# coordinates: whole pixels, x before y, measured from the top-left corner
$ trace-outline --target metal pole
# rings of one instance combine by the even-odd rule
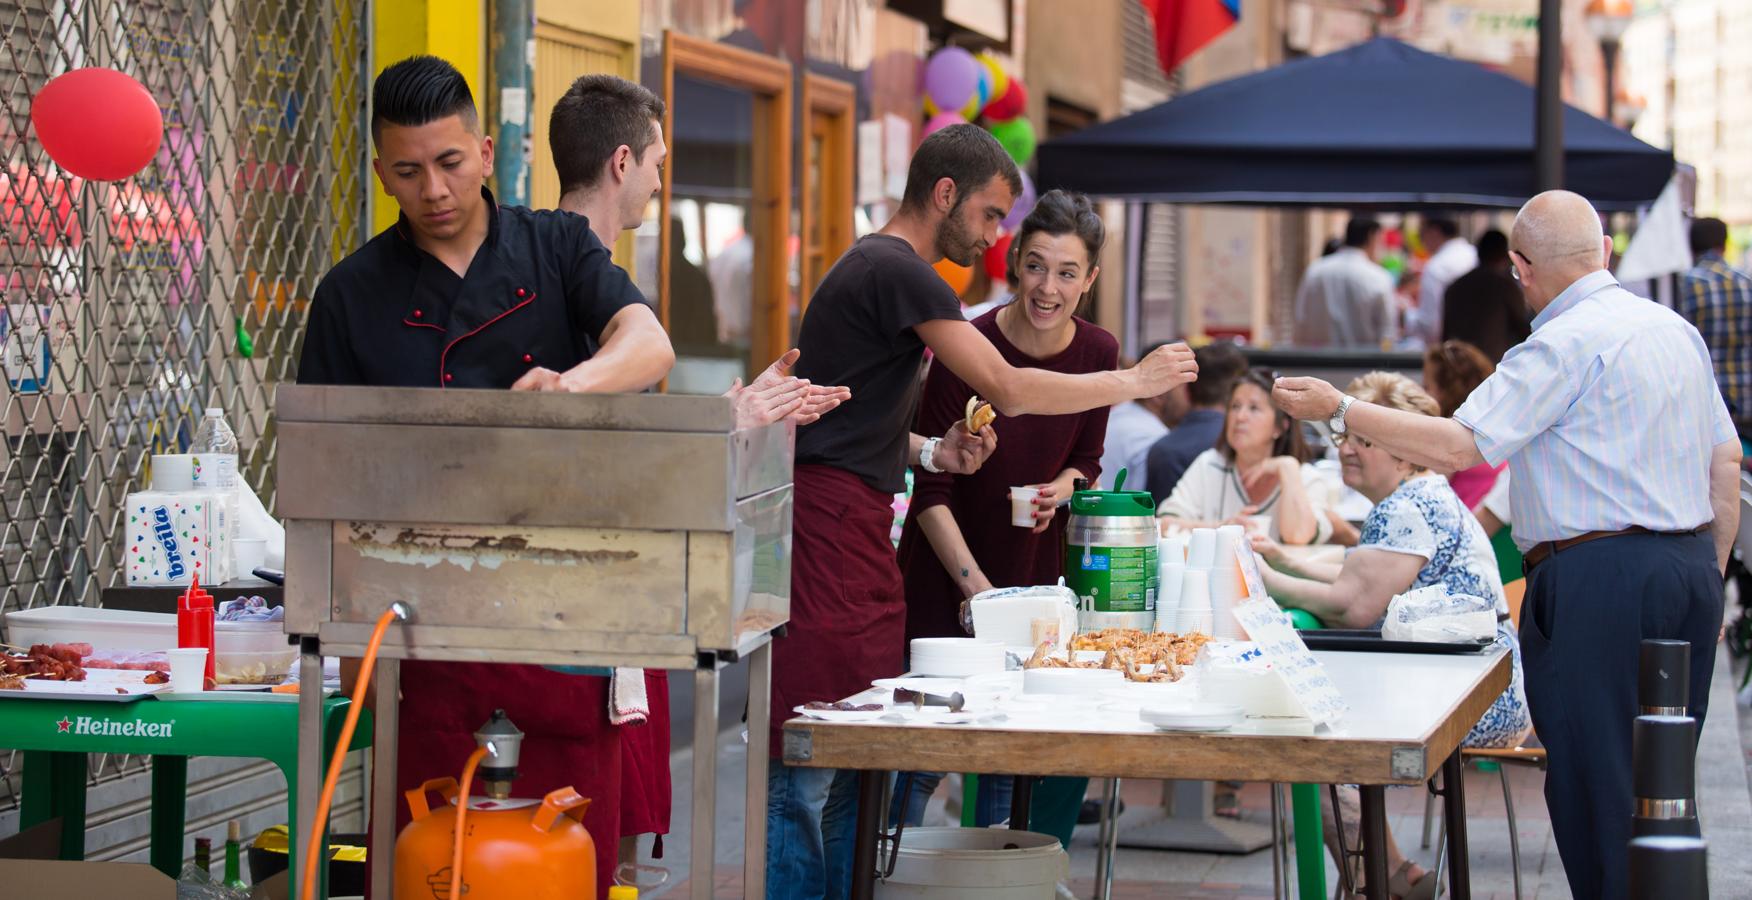
[[[1620,49],[1620,41],[1615,38],[1601,40],[1603,63],[1605,98],[1603,118],[1611,125],[1618,125],[1614,116],[1615,84],[1616,66]]]
[[[371,845],[368,849],[368,859],[373,861],[370,867],[373,897],[394,897],[394,847],[397,836],[398,774],[399,744],[400,659],[379,656],[373,673],[374,717],[372,788],[370,795],[371,821]]]
[[[1388,880],[1387,855],[1385,847],[1386,831],[1384,803],[1384,787],[1377,785],[1360,785],[1359,790],[1361,821],[1360,834],[1364,855],[1364,896],[1369,900],[1388,900],[1387,884]],[[1467,900],[1463,896],[1455,900]]]
[[[324,778],[324,733],[322,660],[318,640],[309,636],[300,638],[300,656],[297,746],[297,819],[288,843],[290,879],[288,883],[292,889],[298,889],[297,880],[302,874],[301,859],[313,824]],[[317,898],[326,898],[322,880],[326,867],[319,865]]]
[[[1536,186],[1539,191],[1561,189],[1564,183],[1564,167],[1561,86],[1562,73],[1561,0],[1539,0],[1538,58],[1536,96],[1535,150],[1537,179]]]
[[[718,714],[720,679],[717,660],[703,658],[695,672],[694,689],[693,750],[693,803],[691,815],[690,895],[693,900],[713,900],[715,879],[715,840],[716,760],[718,745]]]
[[[1470,900],[1470,882],[1469,853],[1464,786],[1464,763],[1460,749],[1456,748],[1442,764],[1442,786],[1444,802],[1444,829],[1449,867],[1451,900]]]
[[[492,107],[498,135],[494,165],[494,188],[498,202],[505,205],[527,206],[530,202],[529,171],[532,154],[531,135],[532,63],[534,56],[533,30],[535,18],[533,0],[496,0],[492,4],[494,23],[492,66],[495,92]]]
[[[769,639],[748,655],[749,694],[747,724],[748,736],[747,782],[745,806],[744,896],[754,898],[765,897],[768,784],[770,737],[770,689],[772,673],[772,645]]]

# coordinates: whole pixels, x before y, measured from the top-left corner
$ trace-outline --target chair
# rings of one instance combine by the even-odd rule
[[[1497,771],[1500,777],[1508,823],[1511,858],[1516,900],[1522,897],[1518,830],[1506,765],[1524,765],[1544,769],[1547,763],[1547,754],[1544,748],[1524,742],[1518,746],[1510,748],[1463,748],[1461,752],[1463,766],[1469,763],[1476,765],[1480,771]],[[1518,628],[1526,587],[1526,579],[1518,579],[1503,586],[1511,622]],[[1434,793],[1426,798],[1421,847],[1430,848],[1430,830],[1434,815]],[[1439,895],[1441,888],[1440,876],[1445,860],[1445,820],[1438,836],[1439,845],[1436,868]],[[1743,502],[1752,504],[1752,497],[1743,497]]]

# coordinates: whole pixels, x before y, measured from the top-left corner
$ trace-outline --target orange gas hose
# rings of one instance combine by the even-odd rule
[[[323,838],[340,772],[362,709],[364,696],[369,686],[376,658],[388,626],[399,616],[393,606],[381,615],[375,626],[364,655],[349,707],[327,770],[311,829],[302,848],[303,854],[299,890],[301,900],[310,900],[314,897],[317,858],[327,856]],[[393,823],[373,823],[377,827],[393,827]],[[375,864],[391,864],[386,859]]]
[[[458,900],[462,897],[463,879],[463,847],[465,831],[465,818],[468,807],[472,782],[477,766],[488,751],[484,746],[473,751],[466,761],[459,788],[459,798],[454,822],[455,834],[453,846],[451,886],[448,897],[452,900]]]

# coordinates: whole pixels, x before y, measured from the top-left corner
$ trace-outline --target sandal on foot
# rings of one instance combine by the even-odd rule
[[[1434,872],[1427,870],[1413,882],[1410,873],[1415,864],[1410,860],[1405,860],[1389,879],[1388,891],[1391,896],[1411,900],[1434,900],[1438,883]]]

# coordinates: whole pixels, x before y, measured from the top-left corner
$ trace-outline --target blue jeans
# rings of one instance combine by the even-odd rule
[[[901,797],[905,792],[904,822],[909,826],[918,826],[922,824],[927,805],[943,777],[942,773],[899,772],[893,791],[894,800],[890,818],[890,828],[900,823],[902,814]],[[1004,775],[979,775],[979,780],[974,820],[976,827],[988,827],[1005,822],[1009,818],[1014,778]]]
[[[774,760],[768,774],[768,826],[766,874],[768,900],[842,900],[849,896],[858,795],[858,772],[785,766]]]

